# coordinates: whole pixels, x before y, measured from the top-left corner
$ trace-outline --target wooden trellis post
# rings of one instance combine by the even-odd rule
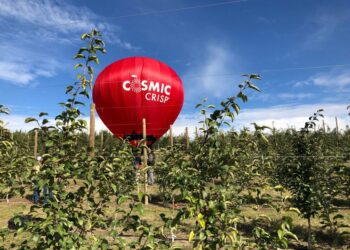
[[[198,138],[198,129],[199,128],[195,127],[195,136],[197,140]]]
[[[90,128],[89,141],[90,157],[94,157],[95,155],[95,104],[93,103],[91,103],[90,108]]]
[[[38,155],[38,130],[35,130],[34,139],[34,158],[37,159]]]
[[[335,118],[336,126],[336,132],[338,136],[339,133],[338,120],[336,116]]]
[[[104,133],[102,130],[100,134],[101,134],[101,139],[100,137],[101,141],[101,151],[103,149],[104,141]]]
[[[186,127],[185,130],[185,135],[186,145],[186,149],[189,149],[189,136],[188,127]]]
[[[170,125],[169,133],[169,137],[171,149],[174,145],[173,136],[172,128],[172,125]],[[175,206],[175,199],[173,194],[172,196],[172,213],[174,216]]]
[[[172,148],[174,144],[173,138],[172,125],[170,125],[169,133],[169,137],[170,145]]]
[[[144,177],[144,204],[147,205],[148,205],[148,201],[147,186],[147,169],[146,171],[147,165],[148,154],[147,145],[147,140],[146,119],[144,119],[142,120],[143,132],[143,141],[144,139],[143,148],[143,159]]]
[[[324,119],[322,124],[323,128],[323,132],[326,133],[325,123]]]

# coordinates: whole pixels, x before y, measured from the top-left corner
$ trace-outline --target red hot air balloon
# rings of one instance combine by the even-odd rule
[[[93,100],[96,106],[97,112],[104,123],[115,136],[122,138],[128,138],[132,144],[136,144],[142,137],[142,119],[145,118],[147,126],[147,142],[149,145],[153,143],[164,134],[175,121],[182,108],[184,99],[184,92],[181,80],[174,70],[165,64],[157,60],[145,57],[129,57],[115,62],[107,66],[97,77],[93,90]]]

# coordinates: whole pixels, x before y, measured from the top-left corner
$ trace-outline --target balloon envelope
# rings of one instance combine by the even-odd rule
[[[114,135],[123,138],[127,138],[134,144],[142,138],[142,120],[146,118],[147,130],[147,143],[151,144],[165,133],[174,122],[182,108],[184,99],[184,92],[181,80],[174,70],[165,64],[157,60],[145,57],[130,57],[115,62],[106,67],[97,77],[93,90],[93,100],[96,106],[97,112],[104,123]]]

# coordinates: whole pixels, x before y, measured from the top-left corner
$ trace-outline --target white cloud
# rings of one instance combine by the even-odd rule
[[[325,117],[324,119],[326,127],[333,129],[336,127],[335,122],[335,117],[337,117],[339,129],[343,131],[350,122],[350,118],[347,114],[346,103],[341,104],[327,103],[316,103],[318,104],[296,105],[283,105],[264,108],[252,109],[247,110],[242,107],[242,112],[238,115],[237,119],[233,122],[232,127],[236,129],[240,129],[246,127],[252,128],[251,123],[255,122],[260,125],[265,125],[271,127],[273,126],[277,129],[281,129],[294,128],[299,130],[300,128],[304,127],[305,122],[308,121],[308,117],[312,115],[318,109],[323,108],[324,112],[323,113]],[[178,118],[173,126],[173,133],[176,135],[184,134],[185,128],[188,126],[190,137],[194,138],[196,126],[199,129],[202,125],[198,122],[203,118],[197,113],[192,114],[181,114]],[[322,119],[317,125],[322,126]]]
[[[347,103],[340,104],[328,103],[317,103],[315,104],[291,105],[272,106],[274,107],[245,110],[243,109],[242,113],[238,117],[236,126],[239,128],[243,126],[249,126],[250,123],[255,122],[261,125],[273,126],[272,125],[274,121],[274,126],[278,129],[285,129],[289,127],[294,127],[297,129],[303,127],[309,116],[311,116],[316,110],[320,109],[324,109],[325,123],[331,128],[335,128],[335,117],[338,117],[339,127],[344,130],[346,125],[350,119],[347,114],[347,109],[346,111]]]
[[[44,64],[44,66],[42,67],[34,68],[23,62],[1,62],[0,60],[0,79],[1,79],[12,82],[15,84],[20,85],[27,85],[30,83],[36,83],[34,82],[33,82],[36,78],[41,76],[48,77],[55,75],[55,71],[53,67],[46,67],[49,66]]]
[[[62,62],[60,52],[66,48],[61,46],[67,45],[71,46],[73,42],[76,49],[80,44],[80,36],[82,32],[86,32],[95,27],[101,30],[104,35],[104,39],[109,43],[116,44],[121,47],[128,50],[138,49],[130,43],[121,39],[117,34],[120,30],[120,28],[112,24],[103,21],[103,17],[97,15],[92,11],[85,7],[81,6],[78,7],[61,0],[30,0],[26,1],[18,0],[4,0],[0,2],[0,23],[2,27],[2,31],[0,35],[0,49],[2,54],[0,62],[0,79],[18,85],[37,85],[39,77],[51,77],[57,74],[59,70],[64,68],[66,64]]]
[[[183,79],[188,87],[187,94],[190,98],[194,97],[198,97],[202,98],[207,97],[223,97],[227,92],[233,85],[234,80],[232,76],[223,76],[228,72],[232,72],[232,70],[235,66],[234,57],[233,53],[225,47],[218,44],[211,44],[202,50],[205,51],[201,54],[200,63],[201,67],[195,66],[189,66],[189,70],[185,73]]]
[[[86,8],[82,7],[77,7],[64,3],[60,1],[56,2],[48,0],[43,0],[35,1],[31,0],[27,1],[17,0],[3,0],[0,4],[0,15],[4,17],[10,18],[35,25],[49,27],[57,29],[63,32],[74,30],[75,31],[84,31],[96,26],[93,22],[90,21],[90,18],[96,18],[95,14]]]
[[[339,92],[343,92],[344,91],[346,87],[350,86],[350,70],[331,70],[333,71],[319,73],[310,77],[306,80],[302,81],[299,81],[295,83],[294,84],[295,87],[298,87],[306,85],[313,85],[321,87],[331,88],[331,89]]]
[[[316,93],[300,92],[295,92],[287,93],[289,92],[277,93],[266,93],[262,92],[258,93],[254,92],[249,96],[249,100],[256,101],[260,103],[265,103],[276,104],[277,102],[290,103],[290,102],[295,103],[302,100],[313,98],[316,96]]]
[[[334,87],[338,87],[342,88],[348,86],[346,85],[350,85],[350,71],[344,71],[338,74],[335,72],[330,73],[332,74],[321,74],[316,77],[313,80],[314,84],[318,86]]]
[[[199,133],[199,129],[202,125],[198,123],[200,121],[201,117],[197,114],[180,114],[179,116],[173,125],[173,131],[174,135],[184,135],[186,127],[188,128],[188,130],[190,138],[194,138],[195,136],[196,126]]]
[[[23,35],[28,37],[60,42],[68,42],[72,37],[70,33],[75,32],[87,32],[93,28],[97,28],[103,32],[108,43],[118,44],[121,48],[132,50],[138,49],[130,43],[122,40],[116,33],[116,31],[120,31],[120,27],[114,25],[103,21],[103,17],[97,15],[89,9],[83,6],[75,6],[61,0],[56,1],[50,0],[30,0],[26,1],[18,0],[3,0],[0,4],[0,15],[8,19],[13,19],[25,25],[29,25],[25,30],[29,29],[30,32],[20,31],[23,40]],[[69,39],[64,35],[70,35]],[[12,34],[16,36],[18,34]]]
[[[314,96],[314,94],[310,93],[281,93],[276,96],[280,99],[297,100],[299,100],[307,98],[310,98]]]
[[[0,60],[0,80],[4,80],[20,86],[30,85],[32,86],[37,84],[37,77],[50,77],[55,76],[57,71],[65,67],[64,64],[60,63],[51,55],[47,55],[45,50],[28,49],[20,47],[15,44],[7,44],[3,42],[0,42],[0,49],[2,52],[2,60]]]
[[[35,127],[34,123],[32,124],[25,124],[24,121],[27,116],[17,115],[10,115],[8,116],[2,116],[1,115],[0,120],[4,121],[5,125],[6,128],[12,131],[28,131],[34,128]]]
[[[310,25],[312,32],[309,32],[305,39],[304,46],[305,48],[312,49],[331,38],[340,26],[344,24],[350,17],[350,11],[346,9],[344,10],[337,10],[321,9],[312,19]]]
[[[232,127],[236,129],[240,129],[244,127],[252,127],[251,123],[255,122],[260,125],[265,125],[271,127],[273,126],[277,129],[281,129],[294,128],[299,129],[303,127],[309,116],[311,116],[317,109],[324,108],[325,125],[331,129],[335,129],[335,116],[338,120],[339,129],[344,130],[346,126],[350,122],[350,118],[347,114],[346,103],[341,104],[327,103],[316,103],[318,104],[292,105],[283,105],[264,108],[252,109],[245,109],[242,106],[242,112],[238,115],[237,119],[233,122]],[[180,115],[173,126],[173,130],[176,135],[184,134],[185,128],[188,127],[191,138],[194,138],[195,128],[201,127],[201,124],[197,123],[203,118],[198,114],[183,114],[185,115]],[[322,123],[321,119],[318,125],[322,127]]]
[[[35,78],[34,74],[31,73],[26,65],[18,63],[18,64],[11,62],[6,63],[4,62],[0,62],[0,78],[6,80],[21,84],[26,84],[31,81]]]

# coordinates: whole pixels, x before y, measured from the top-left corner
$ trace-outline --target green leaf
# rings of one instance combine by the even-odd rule
[[[92,35],[95,36],[101,35],[100,34],[100,32],[96,29],[94,28],[92,31]]]
[[[89,63],[89,61],[93,61],[97,64],[99,64],[99,59],[95,56],[89,56],[88,61]]]
[[[138,201],[141,202],[144,196],[144,193],[143,192],[139,192],[138,195]]]
[[[142,215],[144,214],[144,208],[142,203],[138,203],[136,207],[137,211]]]
[[[0,104],[0,115],[2,113],[3,114],[7,114],[8,116],[9,112],[9,108],[5,107],[5,106]]]
[[[22,225],[22,221],[21,221],[20,217],[15,217],[14,220],[14,224],[18,226],[21,226]]]
[[[253,74],[249,75],[249,77],[250,79],[261,80],[261,79],[260,75],[256,74]]]
[[[240,93],[236,96],[241,99],[244,103],[247,102],[248,98],[247,97],[243,92],[238,92]]]
[[[42,124],[43,125],[47,124],[48,122],[49,124],[49,120],[47,119],[43,119]]]
[[[112,182],[111,186],[114,192],[116,193],[117,192],[117,188],[115,184],[113,183]]]
[[[66,89],[66,93],[65,91],[66,94],[70,92],[74,87],[75,86],[70,86],[72,85],[68,86]]]
[[[49,114],[46,112],[41,112],[40,114],[39,112],[39,117],[46,116]]]
[[[234,103],[231,105],[232,107],[236,112],[236,114],[239,114],[240,110],[240,108],[238,104]]]
[[[284,235],[285,237],[288,236],[298,241],[299,240],[296,234],[293,233],[289,231],[285,232]]]
[[[82,54],[82,52],[88,51],[88,48],[84,47],[81,47],[78,52],[77,54]]]
[[[224,120],[224,124],[228,126],[229,127],[231,127],[231,124],[229,122],[225,121]]]
[[[52,147],[54,144],[55,143],[51,140],[49,140],[45,142],[45,146],[48,147]]]
[[[89,66],[87,67],[88,69],[89,74],[93,74],[94,72],[93,67]]]
[[[206,224],[203,218],[204,218],[203,214],[199,213],[197,217],[197,220],[200,225],[202,228],[203,229],[205,229],[206,225]]]
[[[76,69],[83,66],[83,64],[81,63],[77,63],[74,67],[74,69]]]
[[[81,58],[85,58],[85,55],[81,54],[76,54],[74,58],[74,59]]]
[[[129,196],[123,195],[122,196],[118,198],[117,203],[118,205],[122,204],[129,199]]]
[[[102,52],[102,53],[106,53],[106,49],[100,46],[96,46],[93,48]]]
[[[194,231],[192,230],[189,235],[188,240],[190,243],[192,241],[195,235]]]
[[[261,92],[261,90],[255,85],[251,83],[250,82],[248,86],[250,86],[248,87],[255,90],[259,92]]]
[[[25,123],[35,122],[38,120],[32,117],[29,117],[25,119]]]
[[[104,42],[100,39],[95,39],[95,42],[96,44],[104,46],[105,45]]]
[[[39,236],[38,235],[34,235],[32,238],[32,239],[34,242],[38,242],[39,238]]]
[[[280,240],[284,237],[284,233],[283,230],[279,229],[277,231],[279,241]]]
[[[81,36],[81,40],[85,40],[87,38],[91,38],[91,35],[87,33],[86,33]]]
[[[75,101],[74,104],[76,105],[80,105],[85,106],[85,103],[79,101]]]
[[[267,138],[263,133],[259,132],[258,134],[259,138],[261,138],[264,142],[268,144],[269,142]]]
[[[299,216],[301,214],[300,210],[298,208],[294,208],[293,206],[293,208],[289,208],[288,211],[290,212],[294,212],[298,214]]]

